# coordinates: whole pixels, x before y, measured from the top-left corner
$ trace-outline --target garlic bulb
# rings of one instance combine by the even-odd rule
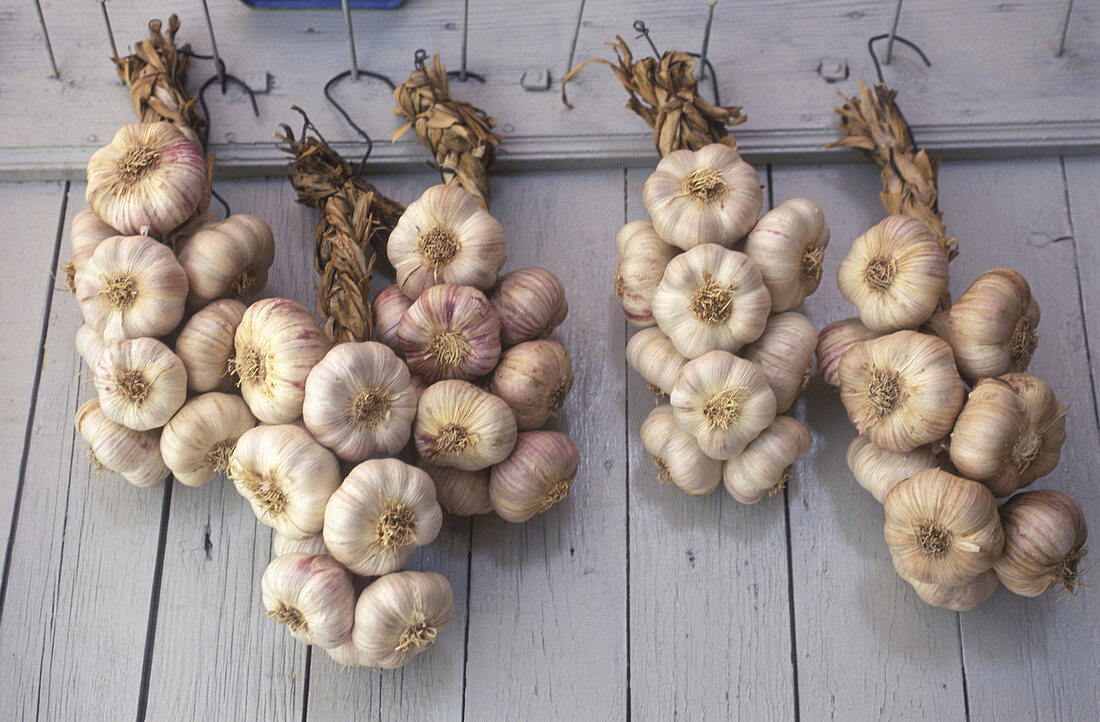
[[[467,382],[448,379],[432,385],[420,397],[414,428],[414,439],[418,453],[435,465],[473,471],[483,469],[503,461],[511,453],[516,441],[517,429],[515,415],[503,400]]]
[[[561,344],[548,340],[537,340],[520,343],[505,352],[493,373],[490,386],[492,393],[504,400],[514,412],[518,429],[524,431],[540,428],[551,415],[557,415],[574,383],[569,354]]]
[[[269,563],[261,578],[262,601],[268,616],[286,627],[292,636],[302,642],[328,649],[340,646],[349,640],[354,619],[355,595],[350,575],[339,563],[329,556],[298,553],[279,555]]]
[[[340,484],[340,469],[336,457],[313,439],[309,432],[299,425],[258,425],[242,434],[230,456],[229,475],[242,497],[249,501],[258,520],[286,536],[298,539],[318,534],[323,527],[326,502]]]
[[[684,365],[670,396],[675,418],[681,429],[693,435],[704,453],[710,458],[723,460],[735,457],[776,418],[776,399],[760,366],[723,351],[712,351]]]
[[[854,345],[842,358],[839,368],[841,397],[853,426],[877,445],[891,451],[904,453],[942,438],[949,433],[964,402],[965,387],[956,370],[950,347],[937,337],[906,330]]]
[[[704,454],[693,436],[680,429],[674,418],[672,407],[668,405],[659,405],[651,411],[641,426],[640,437],[646,451],[651,454],[658,473],[658,481],[662,483],[673,483],[689,495],[698,496],[709,494],[722,479],[722,462],[710,458]]]
[[[493,510],[489,495],[489,470],[466,471],[432,465],[424,459],[418,459],[417,465],[429,475],[434,483],[437,501],[444,510],[456,516],[471,516],[489,513]]]
[[[70,225],[69,239],[72,250],[70,260],[65,267],[67,277],[66,284],[69,290],[75,293],[75,274],[82,270],[100,243],[108,238],[120,235],[118,231],[104,222],[91,209],[85,209],[75,215]]]
[[[643,187],[643,202],[660,237],[668,242],[685,250],[700,244],[712,243],[730,247],[753,227],[764,202],[759,178],[755,170],[741,159],[737,151],[724,144],[714,143],[695,151],[684,149],[671,152],[662,159]]]
[[[738,501],[744,504],[754,504],[766,496],[771,497],[782,491],[790,479],[795,461],[811,447],[811,435],[806,426],[796,419],[786,416],[779,416],[747,445],[743,452],[724,463],[722,477],[726,490]]]
[[[922,600],[930,605],[958,612],[971,610],[990,598],[1001,584],[992,569],[983,572],[970,581],[958,586],[949,586],[910,579],[907,580]]]
[[[1045,382],[1034,376],[1023,374],[1008,374],[998,379],[981,379],[973,389],[957,420],[951,436],[950,453],[952,462],[960,472],[968,478],[985,483],[997,497],[1008,496],[1054,470],[1059,460],[1061,447],[1066,438],[1065,409]]]
[[[830,230],[818,205],[808,199],[797,198],[786,201],[762,216],[749,233],[743,250],[758,266],[771,296],[773,314],[797,309],[817,288],[821,280],[825,249],[830,239]]]
[[[188,275],[189,287],[189,303],[199,307],[219,298],[241,299],[259,292],[266,286],[268,271],[274,260],[275,246],[273,234],[267,223],[253,215],[235,214],[223,220],[206,226],[192,235],[179,252],[179,261]]]
[[[349,667],[366,666],[370,660],[366,660],[354,642],[351,637],[340,646],[325,650],[333,661],[340,666],[342,670]]]
[[[933,319],[932,328],[952,346],[961,376],[971,384],[984,377],[997,377],[1009,372],[1026,372],[1037,343],[1037,328],[1040,318],[1039,306],[1032,296],[1027,281],[1012,269],[998,268],[983,273],[958,299],[948,312]]]
[[[711,350],[736,351],[762,334],[770,309],[770,295],[754,262],[747,255],[712,244],[703,244],[674,258],[669,264],[653,296],[653,313],[658,325],[670,338],[680,353],[689,358],[696,358]]]
[[[363,666],[387,669],[400,667],[431,646],[437,637],[452,621],[454,608],[450,583],[442,575],[432,572],[404,571],[386,575],[374,581],[362,592],[356,604],[352,639],[360,654],[360,661]]]
[[[568,303],[566,299],[564,286],[555,274],[543,268],[523,268],[505,274],[490,299],[501,320],[501,341],[505,348],[527,341],[547,338],[553,330],[563,322],[568,313]]]
[[[664,242],[657,234],[650,221],[637,220],[626,223],[619,232],[616,238],[620,259],[617,263],[614,284],[615,296],[620,299],[623,310],[628,320],[637,327],[643,328],[655,325],[652,309],[653,295],[669,263],[679,252],[677,248]]]
[[[922,446],[906,453],[898,453],[886,450],[876,445],[865,436],[859,435],[852,439],[847,451],[847,463],[858,484],[869,492],[881,504],[891,489],[899,483],[925,469],[941,468],[942,464],[937,456],[929,446]]]
[[[1040,595],[1058,586],[1071,595],[1082,585],[1080,563],[1086,554],[1087,526],[1080,506],[1066,494],[1051,490],[1039,490],[1018,494],[1001,506],[1000,513],[1004,528],[1005,540],[1004,553],[995,561],[994,570],[1005,587],[1016,594],[1030,597]]]
[[[855,240],[838,270],[838,284],[842,294],[857,307],[862,323],[870,329],[883,332],[915,328],[929,319],[947,290],[948,276],[948,260],[931,228],[918,219],[903,214],[888,217]]]
[[[140,236],[117,236],[101,242],[91,257],[76,276],[76,296],[84,319],[106,342],[146,336],[163,336],[175,329],[182,317],[188,288],[186,275],[169,248],[148,237]]]
[[[478,198],[456,185],[437,185],[427,189],[420,198],[409,205],[390,235],[387,247],[388,258],[396,270],[398,284],[409,298],[416,299],[429,287],[441,283],[471,286],[484,291],[494,284],[505,257],[505,236],[503,227],[482,205]]]
[[[235,352],[235,334],[247,308],[242,303],[234,299],[224,299],[210,303],[192,316],[181,329],[176,339],[175,350],[187,370],[189,392],[198,393],[213,391],[230,391],[236,388],[231,361]]]
[[[818,336],[812,322],[805,316],[796,312],[788,311],[771,316],[768,320],[763,333],[757,340],[742,349],[741,356],[761,367],[776,397],[777,413],[782,414],[791,407],[812,376],[815,349]]]
[[[579,462],[579,451],[575,443],[565,434],[551,431],[528,431],[519,434],[512,452],[507,458],[492,468],[489,485],[489,496],[494,509],[504,520],[512,522],[524,522],[539,513],[546,511],[569,495]]]
[[[180,408],[186,399],[187,389],[186,372],[180,359],[164,344],[152,338],[137,338],[109,344],[104,349],[93,371],[93,380],[101,401],[103,413],[111,420],[134,430],[142,431],[164,426]]]
[[[77,331],[75,335],[75,346],[77,351],[83,359],[86,367],[90,370],[94,369],[105,347],[104,340],[85,322]]]
[[[412,304],[412,300],[395,284],[391,284],[378,292],[372,303],[372,308],[374,316],[374,328],[377,339],[389,347],[399,356],[403,358],[404,352],[400,345],[398,334],[398,326],[404,314]]]
[[[884,502],[886,518],[884,533],[896,569],[904,578],[950,586],[963,585],[991,567],[1004,546],[1004,536],[994,497],[985,486],[937,469],[926,469],[897,484],[887,495]]]
[[[442,284],[426,289],[402,317],[398,327],[398,337],[411,371],[423,377],[429,382],[452,378],[473,379],[489,373],[496,365],[501,353],[500,330],[500,316],[483,293],[473,287]]]
[[[160,451],[165,463],[182,484],[193,487],[205,485],[215,474],[228,472],[230,456],[240,436],[255,425],[255,419],[244,402],[238,397],[222,393],[210,392],[191,399],[174,415],[164,428],[160,440]]]
[[[235,334],[235,354],[233,369],[239,378],[240,391],[252,412],[260,421],[269,424],[289,423],[302,415],[305,380],[312,369],[332,346],[310,311],[294,300],[283,298],[266,298],[247,307]]]
[[[102,412],[99,399],[90,399],[79,408],[75,417],[75,429],[90,446],[94,465],[118,473],[134,486],[145,487],[157,484],[167,476],[169,471],[161,457],[159,450],[160,430],[140,431],[129,429],[108,419]]]
[[[412,552],[434,540],[440,529],[443,514],[436,500],[434,485],[426,472],[393,458],[371,459],[357,465],[330,498],[324,512],[324,541],[332,556],[358,575],[377,576],[401,569]]]
[[[296,553],[331,556],[324,544],[323,537],[319,534],[298,539],[288,537],[276,531],[273,535],[272,542],[272,557],[276,558],[287,554]]]
[[[207,169],[202,150],[170,122],[134,123],[119,128],[110,144],[96,151],[88,162],[86,197],[89,206],[107,224],[125,234],[136,234],[148,226],[152,235],[162,235],[184,222],[194,213],[201,199],[207,183]]]
[[[626,346],[626,357],[629,365],[645,379],[654,396],[670,394],[683,366],[689,360],[678,352],[667,335],[658,328],[645,328],[633,335]]]
[[[333,450],[342,460],[361,461],[376,454],[395,454],[409,441],[417,402],[406,365],[385,345],[369,341],[360,343],[346,342],[334,346],[307,376],[302,414],[304,423],[316,440]]]
[[[832,387],[839,388],[839,368],[840,362],[846,352],[857,343],[879,337],[879,333],[869,329],[860,322],[858,318],[851,318],[832,323],[824,327],[819,334],[816,351],[818,369],[824,381]]]

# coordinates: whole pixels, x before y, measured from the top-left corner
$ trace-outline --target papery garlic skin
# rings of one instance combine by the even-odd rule
[[[234,299],[224,299],[210,303],[193,315],[184,325],[176,338],[175,351],[187,369],[188,389],[195,394],[213,391],[232,391],[237,387],[230,363],[235,353],[235,334],[247,308],[242,303]]]
[[[922,601],[933,606],[960,612],[971,610],[990,598],[1001,584],[991,568],[970,581],[958,586],[949,586],[910,579],[905,579],[913,588]]]
[[[652,310],[653,295],[664,274],[669,262],[681,251],[660,239],[649,220],[630,221],[620,229],[616,238],[619,254],[614,282],[615,296],[619,298],[625,315],[634,326],[641,328],[651,327],[656,324]]]
[[[74,216],[71,222],[69,236],[71,248],[70,260],[65,267],[67,277],[66,284],[70,291],[75,293],[75,274],[82,270],[100,243],[109,238],[121,235],[118,230],[113,228],[103,221],[90,209],[85,209]]]
[[[725,462],[723,466],[722,479],[726,489],[736,500],[744,504],[755,504],[766,496],[771,497],[781,492],[789,482],[795,461],[809,449],[812,441],[808,428],[798,420],[787,416],[779,416],[747,445],[742,453]]]
[[[565,320],[569,309],[563,284],[551,271],[541,268],[523,268],[504,274],[490,299],[501,320],[501,343],[506,348],[527,341],[544,339]]]
[[[490,372],[496,365],[501,353],[500,316],[484,294],[472,287],[447,284],[439,284],[425,290],[405,313],[398,326],[398,337],[410,370],[430,382],[455,378],[467,380],[477,378]]]
[[[670,396],[675,418],[680,428],[694,436],[703,452],[710,458],[722,460],[733,458],[743,452],[748,443],[758,436],[776,417],[776,399],[760,366],[723,351],[712,351],[684,365]]]
[[[241,435],[257,423],[244,401],[238,397],[218,392],[211,392],[189,399],[164,427],[160,440],[161,455],[176,479],[186,486],[196,487],[206,484],[215,474],[228,472],[231,453]]]
[[[125,234],[136,234],[146,227],[156,236],[166,233],[187,220],[195,211],[200,201],[207,182],[206,162],[201,149],[172,124],[164,121],[152,123],[132,123],[119,128],[110,144],[96,151],[88,162],[86,197],[88,204],[103,221]]]
[[[186,401],[187,389],[186,371],[181,361],[166,345],[152,338],[136,338],[106,345],[93,371],[93,380],[105,415],[113,421],[135,430],[142,431],[164,426]]]
[[[677,351],[675,346],[666,334],[658,328],[645,328],[633,335],[627,344],[626,355],[628,364],[645,379],[654,395],[662,394],[666,395],[670,394],[683,367],[689,360]]]
[[[1016,495],[1001,506],[1000,512],[1005,534],[1004,552],[994,564],[994,570],[1005,587],[1016,594],[1028,597],[1038,596],[1059,586],[1072,596],[1082,584],[1080,564],[1086,553],[1087,527],[1080,505],[1066,494],[1051,490],[1037,490]]]
[[[942,468],[942,463],[930,446],[922,446],[908,452],[902,453],[893,452],[876,445],[865,436],[857,435],[851,442],[847,451],[847,463],[858,484],[870,493],[879,503],[883,503],[886,496],[893,487],[924,469]]]
[[[465,381],[447,380],[431,385],[420,397],[414,428],[414,439],[418,453],[433,464],[470,471],[483,469],[503,461],[511,452],[516,442],[517,428],[515,415],[503,400]]]
[[[348,342],[335,345],[310,372],[306,380],[303,407],[303,422],[316,439],[345,461],[361,461],[376,454],[395,454],[409,441],[417,402],[407,366],[385,345],[370,341],[360,343]]]
[[[325,504],[340,484],[341,477],[338,461],[330,451],[315,441],[308,431],[299,425],[258,425],[240,436],[230,458],[229,475],[238,491],[250,504],[258,520],[286,536],[299,539],[320,533],[324,524]]]
[[[356,466],[330,498],[325,509],[323,537],[326,546],[334,557],[352,571],[363,576],[376,576],[400,570],[414,550],[433,541],[438,534],[442,521],[442,511],[436,501],[434,485],[426,472],[396,459],[384,458],[368,460]]]
[[[758,339],[741,350],[741,356],[761,367],[776,397],[777,413],[782,414],[791,407],[812,376],[815,349],[817,344],[817,332],[812,322],[800,313],[789,311],[770,316],[763,333]]]
[[[292,636],[302,642],[327,649],[338,647],[349,640],[354,619],[355,597],[350,574],[330,556],[290,553],[276,557],[270,562],[261,578],[262,601],[269,617],[286,626]]]
[[[521,431],[539,429],[549,417],[558,413],[572,387],[573,377],[569,354],[561,344],[548,340],[538,340],[525,342],[508,349],[501,358],[491,378],[490,391],[506,402],[515,414],[517,428]]]
[[[756,221],[763,204],[763,196],[759,177],[753,168],[742,160],[737,151],[724,144],[714,143],[695,151],[684,149],[674,151],[663,157],[643,186],[643,202],[660,237],[667,242],[686,250],[701,244],[712,243],[730,247],[750,230]]]
[[[107,342],[145,336],[154,337],[162,336],[174,330],[183,316],[188,288],[186,274],[169,248],[146,236],[116,236],[101,243],[76,276],[76,298],[85,322]]]
[[[822,379],[830,386],[839,389],[839,364],[845,353],[853,346],[862,341],[878,338],[881,334],[866,327],[856,318],[849,318],[829,324],[819,332],[816,350],[817,366]]]
[[[997,497],[1008,496],[1054,470],[1059,461],[1061,448],[1066,438],[1065,409],[1045,382],[1037,377],[1024,374],[1007,374],[997,379],[981,379],[973,389],[957,420],[951,435],[950,453],[952,462],[963,476],[986,484]]]
[[[435,572],[402,571],[386,575],[372,582],[360,595],[356,604],[352,639],[360,654],[360,661],[363,666],[385,669],[392,669],[402,666],[432,645],[438,636],[452,621],[454,611],[451,587],[446,578]]]
[[[674,258],[668,265],[653,298],[653,313],[658,325],[670,338],[680,353],[689,358],[696,358],[713,349],[735,352],[744,345],[756,340],[763,333],[770,309],[770,295],[754,262],[747,255],[712,244],[702,244]]]
[[[296,553],[331,556],[327,548],[324,544],[323,537],[319,534],[298,539],[288,537],[276,531],[272,538],[272,558],[276,558],[287,554]]]
[[[680,429],[674,418],[672,407],[668,405],[659,405],[651,411],[641,426],[640,437],[644,447],[652,457],[657,469],[657,480],[662,483],[672,483],[691,496],[699,496],[710,494],[722,479],[722,462],[708,457],[704,454],[693,436]]]
[[[84,361],[85,365],[89,370],[94,369],[105,347],[104,340],[85,322],[77,331],[75,335],[75,346],[77,351],[81,356]]]
[[[894,452],[904,453],[941,439],[949,433],[963,405],[966,391],[956,369],[950,347],[937,337],[906,330],[854,345],[842,358],[839,368],[841,398],[851,421],[858,431],[877,445]]]
[[[947,290],[948,276],[948,259],[931,228],[918,219],[903,214],[888,217],[856,239],[838,270],[837,281],[842,294],[857,307],[862,323],[870,329],[883,332],[915,328],[929,319]]]
[[[458,516],[471,516],[489,513],[493,511],[489,495],[489,470],[468,471],[436,466],[422,458],[417,460],[417,466],[429,474],[435,487],[437,501],[446,512]]]
[[[427,189],[420,198],[409,205],[390,235],[387,247],[387,255],[397,274],[397,283],[409,298],[416,299],[429,287],[441,283],[471,286],[486,291],[497,281],[497,274],[505,259],[505,233],[500,223],[488,213],[476,196],[455,185],[437,185]]]
[[[773,314],[796,309],[815,291],[820,283],[825,251],[830,239],[830,231],[821,208],[815,203],[802,197],[785,201],[761,217],[749,233],[743,250],[757,265],[771,296]]]
[[[994,496],[984,485],[935,469],[927,469],[895,485],[883,501],[886,517],[884,532],[897,571],[904,578],[950,586],[961,586],[992,567],[1004,546],[1004,536]]]
[[[333,661],[340,666],[342,670],[349,667],[368,666],[369,660],[365,659],[353,640],[350,637],[345,643],[339,646],[325,650]]]
[[[517,523],[523,522],[561,502],[570,493],[579,462],[579,451],[575,443],[565,434],[551,431],[528,431],[519,434],[512,452],[506,459],[493,467],[490,475],[489,494],[493,509],[506,521]]]
[[[269,424],[282,424],[292,422],[301,416],[306,378],[312,369],[330,349],[331,344],[310,311],[294,300],[283,298],[267,298],[256,302],[247,308],[235,333],[235,355],[233,369],[238,377],[241,393],[252,412],[260,421]]]
[[[404,352],[400,344],[398,336],[398,329],[401,319],[413,302],[395,283],[380,290],[371,304],[374,317],[374,332],[379,341],[392,349],[399,357],[404,358]]]
[[[99,467],[118,473],[127,481],[135,486],[144,487],[156,485],[170,473],[159,453],[160,430],[140,431],[129,429],[108,419],[102,412],[99,399],[90,399],[79,408],[75,417],[75,426],[78,433],[90,445],[94,463]]]
[[[275,244],[271,228],[262,219],[246,214],[236,214],[205,227],[193,234],[179,252],[179,261],[188,275],[189,285],[188,302],[194,306],[202,306],[214,300],[225,298],[240,299],[257,294],[265,287],[269,269],[274,260]]]

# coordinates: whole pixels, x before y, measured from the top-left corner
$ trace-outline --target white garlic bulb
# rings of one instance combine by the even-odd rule
[[[990,598],[1000,585],[999,579],[991,568],[970,581],[958,586],[949,586],[910,579],[906,579],[923,601],[933,606],[959,612],[971,610]]]
[[[246,214],[235,214],[223,220],[205,226],[190,237],[179,253],[179,261],[188,275],[189,285],[189,304],[201,306],[220,298],[241,299],[259,292],[266,286],[268,271],[274,260],[275,244],[271,229],[262,219]]]
[[[65,266],[66,276],[66,284],[70,291],[76,293],[75,278],[76,273],[82,270],[100,243],[109,238],[121,235],[118,231],[104,222],[90,209],[85,209],[74,216],[70,226],[69,238],[71,247],[71,255],[70,260]]]
[[[702,244],[672,259],[653,297],[653,313],[658,325],[670,338],[680,353],[689,358],[696,358],[709,351],[716,350],[735,352],[744,345],[757,339],[763,332],[770,309],[770,295],[754,262],[747,255],[713,244]]]
[[[101,243],[76,276],[76,297],[85,322],[107,342],[146,336],[162,336],[174,330],[183,316],[188,287],[186,274],[169,248],[146,236],[116,236]]]
[[[290,423],[301,416],[305,382],[309,373],[332,346],[312,314],[298,302],[285,298],[266,298],[247,307],[235,334],[235,354],[233,368],[239,379],[240,390],[251,411],[260,421],[270,424]]]
[[[372,582],[360,595],[356,604],[352,639],[360,654],[359,661],[364,666],[387,669],[403,666],[418,654],[428,649],[453,619],[453,598],[450,583],[441,574],[430,572],[403,571],[386,575]]]
[[[695,151],[684,149],[674,151],[665,156],[643,186],[643,202],[660,237],[669,243],[684,249],[709,243],[730,247],[750,230],[756,221],[763,203],[761,184],[755,170],[741,159],[736,150],[724,144],[714,143]]]
[[[773,314],[796,309],[817,289],[821,279],[825,250],[830,238],[830,230],[818,205],[808,199],[797,198],[786,201],[762,216],[749,233],[743,250],[756,264],[770,293]]]
[[[180,408],[186,399],[187,391],[186,371],[181,361],[166,345],[152,338],[136,338],[106,345],[93,371],[93,379],[104,413],[108,418],[129,428],[141,431],[164,426]]]
[[[541,268],[523,268],[504,274],[490,299],[501,320],[501,342],[504,347],[509,347],[526,341],[544,339],[565,320],[568,313],[568,305],[563,284],[551,271]]]
[[[506,402],[515,414],[518,429],[522,431],[539,429],[551,415],[557,415],[574,383],[569,354],[561,344],[548,340],[535,340],[521,343],[509,349],[504,353],[491,378],[490,391]]]
[[[75,335],[75,346],[77,351],[83,359],[86,367],[90,370],[94,369],[105,347],[104,340],[85,322],[77,331]]]
[[[166,424],[160,437],[160,451],[165,462],[180,483],[193,487],[205,485],[216,474],[227,472],[232,451],[241,435],[255,425],[256,421],[245,403],[239,397],[217,392],[210,392],[190,399]]]
[[[409,205],[390,235],[386,253],[396,271],[398,284],[409,298],[416,299],[429,287],[441,283],[472,286],[485,292],[497,281],[497,274],[505,259],[505,236],[503,227],[482,205],[477,197],[456,185],[437,185],[427,189],[420,198]]]
[[[669,262],[679,253],[679,249],[661,240],[650,221],[639,220],[629,222],[620,229],[616,238],[619,254],[614,282],[615,296],[619,298],[625,315],[632,324],[641,328],[650,327],[656,324],[652,311],[653,295],[664,274]]]
[[[626,347],[626,357],[629,365],[645,379],[654,396],[670,394],[683,366],[689,360],[677,351],[675,346],[666,334],[658,328],[647,328],[641,330],[632,336]]]
[[[340,484],[340,469],[336,457],[313,439],[309,432],[300,426],[288,425],[259,425],[243,433],[238,440],[230,458],[229,475],[241,496],[248,500],[258,520],[290,538],[301,538],[318,534],[323,527],[326,502]]]
[[[839,374],[840,361],[850,348],[859,342],[879,337],[880,333],[869,329],[860,322],[858,318],[849,318],[829,324],[822,329],[818,336],[816,352],[818,369],[824,381],[830,386],[836,388],[840,387]]]
[[[341,565],[329,556],[291,553],[278,556],[269,563],[261,578],[262,601],[268,616],[286,627],[293,637],[307,644],[313,644],[326,649],[340,646],[349,640],[354,620],[355,595],[350,575]]]
[[[1069,495],[1053,490],[1037,490],[1016,495],[1002,505],[1000,512],[1005,534],[1004,553],[994,562],[994,570],[1001,582],[1013,593],[1029,597],[1037,596],[1058,587],[1072,596],[1082,584],[1080,564],[1087,552],[1087,527],[1081,507]]]
[[[579,451],[575,443],[565,434],[551,431],[528,431],[518,434],[514,448],[508,458],[493,467],[490,475],[489,494],[494,510],[506,521],[519,523],[549,509],[564,499],[570,492],[579,462]]]
[[[310,372],[306,380],[303,407],[303,422],[318,441],[331,449],[344,461],[361,461],[376,454],[395,454],[409,441],[417,402],[406,365],[385,345],[369,341],[361,343],[348,342],[335,345]]]
[[[398,334],[398,329],[401,319],[413,302],[396,284],[390,284],[377,293],[372,303],[372,308],[374,319],[374,331],[378,341],[388,346],[400,357],[404,358],[404,352],[400,345]]]
[[[855,240],[838,270],[838,284],[842,294],[857,307],[862,323],[870,329],[883,332],[915,328],[928,320],[947,291],[948,275],[948,259],[931,228],[922,221],[906,215],[893,215],[888,217]]]
[[[299,539],[289,537],[276,531],[272,538],[272,558],[276,558],[287,554],[296,553],[331,556],[320,534],[309,536]]]
[[[789,310],[769,317],[763,333],[757,340],[742,349],[741,356],[761,367],[776,397],[777,413],[782,414],[790,408],[811,378],[817,341],[817,333],[812,322],[806,316]]]
[[[198,393],[213,391],[231,391],[237,388],[230,363],[235,353],[235,334],[247,308],[242,303],[234,299],[222,299],[208,304],[192,316],[184,325],[176,338],[175,351],[187,370],[189,392]]]
[[[369,660],[365,659],[351,637],[340,646],[325,650],[333,661],[341,667],[341,671],[346,668],[361,666],[368,666]]]
[[[674,418],[672,407],[668,405],[659,405],[651,411],[641,426],[640,437],[644,447],[652,456],[657,472],[658,481],[662,483],[673,483],[689,495],[700,496],[709,494],[722,479],[722,462],[708,457],[704,454],[693,436],[679,428]]]
[[[99,399],[90,399],[79,408],[75,417],[75,429],[90,446],[93,462],[97,468],[103,468],[120,474],[131,484],[141,487],[152,486],[163,480],[170,473],[159,453],[160,430],[140,431],[129,429],[108,419],[101,411]]]
[[[502,461],[511,453],[516,441],[517,428],[515,415],[503,400],[465,381],[447,380],[431,385],[420,397],[414,428],[414,439],[418,453],[435,465],[474,471],[486,468]]]
[[[879,503],[883,503],[886,496],[893,487],[920,471],[927,469],[939,468],[943,465],[930,446],[922,446],[908,452],[902,453],[893,452],[878,446],[865,436],[857,435],[850,444],[847,451],[847,463],[858,484],[868,491]]]
[[[755,364],[723,351],[712,351],[684,365],[670,396],[675,418],[681,428],[694,436],[703,452],[710,458],[723,460],[735,457],[775,419],[776,401],[763,370]]]
[[[417,460],[417,466],[429,474],[435,487],[437,501],[446,512],[458,516],[471,516],[484,514],[494,511],[489,496],[489,481],[490,473],[488,469],[471,471],[435,466],[423,458]]]
[[[743,452],[724,463],[722,477],[726,490],[738,501],[744,504],[754,504],[766,496],[770,497],[782,491],[790,479],[795,461],[811,447],[811,435],[806,426],[796,419],[786,416],[779,416],[747,445]]]
[[[398,338],[411,371],[430,382],[454,378],[470,380],[488,374],[496,365],[501,353],[500,316],[484,294],[475,288],[448,284],[439,284],[425,290],[404,314],[398,326]]]

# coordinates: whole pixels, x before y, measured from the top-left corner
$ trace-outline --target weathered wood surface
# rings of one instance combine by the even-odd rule
[[[1100,59],[1100,14],[1083,2],[1074,9],[1064,56],[1055,56],[1065,0],[1007,3],[910,0],[904,6],[898,33],[922,46],[934,64],[926,69],[912,50],[899,45],[884,75],[904,92],[906,112],[924,146],[956,155],[996,155],[1095,150],[1100,144],[1100,79],[1092,70]],[[470,3],[468,68],[485,76],[486,83],[455,84],[455,92],[495,114],[509,140],[500,150],[501,163],[526,169],[586,165],[648,165],[653,142],[642,121],[624,114],[625,94],[606,68],[591,67],[570,86],[576,111],[560,104],[556,85],[565,74],[571,42],[577,39],[575,60],[612,53],[600,44],[621,33],[639,56],[648,50],[630,26],[634,19],[645,19],[659,48],[700,49],[705,6],[701,0],[584,3],[579,32],[576,23],[582,0],[552,0],[536,3]],[[782,2],[718,4],[709,56],[718,70],[722,98],[747,107],[750,122],[739,129],[738,138],[748,155],[770,161],[810,156],[846,158],[844,152],[825,153],[823,144],[834,138],[836,91],[854,92],[856,80],[876,77],[866,47],[867,37],[889,31],[893,4],[879,0],[837,0],[828,3]],[[0,145],[0,178],[76,178],[88,156],[131,117],[126,97],[109,61],[110,51],[97,2],[41,0],[61,77],[53,80],[32,3],[15,3],[0,16],[5,25],[5,72],[0,79],[0,95],[7,96],[5,137]],[[339,10],[262,11],[232,0],[210,3],[219,50],[230,72],[267,91],[259,96],[260,118],[254,118],[240,89],[208,92],[214,123],[213,141],[223,173],[278,174],[283,161],[270,140],[275,127],[289,117],[292,102],[306,107],[342,151],[357,138],[322,98],[323,82],[347,67],[346,31]],[[353,12],[360,66],[400,81],[410,72],[415,48],[439,51],[450,68],[459,68],[463,4],[457,0],[412,0],[399,10]],[[366,79],[359,88],[343,83],[336,92],[360,123],[382,141],[398,126],[387,87]],[[150,15],[170,12],[136,0],[112,0],[107,4],[120,53],[144,35]],[[198,2],[175,7],[184,21],[181,37],[201,53],[211,50]],[[378,161],[407,168],[419,164],[424,155],[411,138],[396,145],[378,143]],[[828,83],[817,68],[833,59],[849,65],[848,79]],[[520,82],[527,70],[550,76],[549,90],[527,91]],[[214,73],[210,61],[195,60],[195,86]]]

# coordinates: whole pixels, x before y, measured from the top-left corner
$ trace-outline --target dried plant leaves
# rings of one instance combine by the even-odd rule
[[[430,68],[419,63],[409,78],[395,90],[394,97],[397,107],[394,112],[405,116],[408,122],[394,132],[393,141],[397,140],[413,127],[420,140],[433,154],[445,182],[451,184],[456,183],[466,190],[478,196],[488,209],[490,199],[490,190],[487,172],[495,160],[495,149],[503,140],[502,136],[492,131],[496,120],[467,102],[453,100],[450,95],[447,74],[437,53]]]
[[[830,144],[826,147],[851,147],[864,151],[882,170],[883,191],[879,194],[885,210],[891,214],[906,214],[922,220],[932,228],[949,260],[958,254],[958,239],[948,237],[937,203],[938,193],[937,178],[939,158],[930,158],[924,150],[915,151],[909,127],[895,102],[896,92],[881,84],[869,88],[860,81],[860,95],[847,99],[843,107],[834,109],[841,117],[840,128],[845,137]]]
[[[616,42],[604,43],[615,49],[618,65],[602,58],[590,58],[572,69],[562,80],[562,101],[570,108],[565,89],[566,83],[589,63],[598,62],[610,67],[629,95],[626,107],[642,117],[654,130],[654,141],[659,154],[663,157],[675,150],[686,148],[696,150],[713,143],[722,143],[736,149],[736,142],[727,129],[747,121],[739,106],[717,106],[699,96],[694,74],[696,59],[681,51],[665,51],[660,58],[645,57],[635,62],[629,48],[621,36],[616,36]]]

